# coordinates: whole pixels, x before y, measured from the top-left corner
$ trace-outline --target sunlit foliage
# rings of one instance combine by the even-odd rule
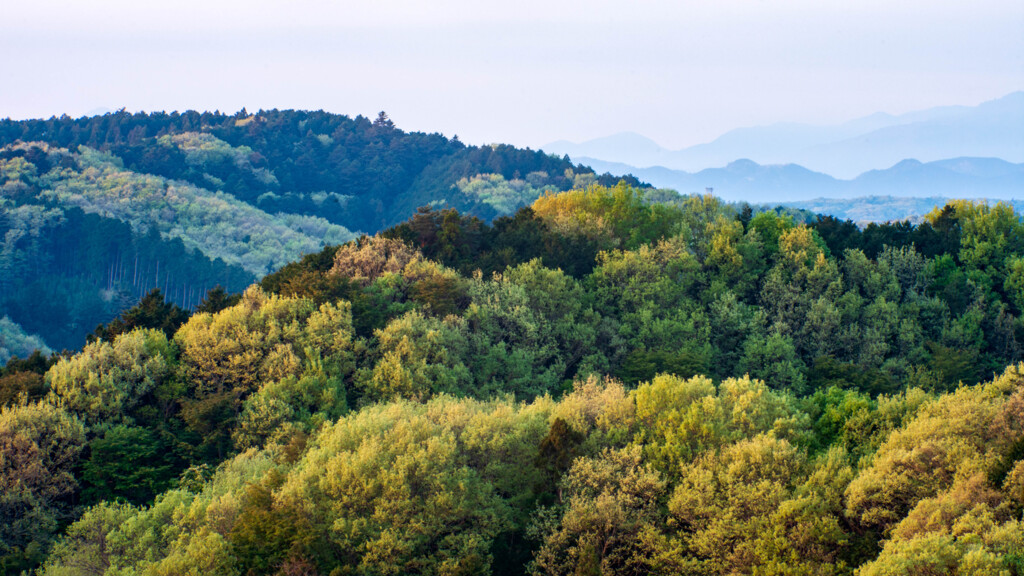
[[[929,217],[928,226],[847,230],[832,223],[805,224],[780,213],[736,210],[707,195],[670,199],[632,187],[591,185],[563,196],[545,195],[514,217],[488,224],[452,211],[422,210],[403,226],[304,257],[236,297],[212,291],[199,311],[175,329],[173,309],[155,296],[100,331],[102,337],[75,354],[12,360],[0,375],[5,406],[0,416],[3,567],[9,571],[39,567],[40,574],[366,574],[588,574],[817,575],[1018,574],[1024,565],[1024,364],[1020,364],[1020,219],[1005,207],[956,202]],[[203,162],[240,161],[216,140],[169,142],[199,152]]]

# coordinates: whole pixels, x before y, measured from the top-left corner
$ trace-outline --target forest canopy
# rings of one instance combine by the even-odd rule
[[[859,227],[848,221],[726,204],[711,196],[678,196],[631,186],[583,182],[566,192],[546,190],[528,206],[490,220],[448,208],[424,208],[390,229],[311,252],[235,294],[211,291],[191,313],[153,293],[96,332],[78,353],[11,360],[0,374],[0,568],[42,574],[709,574],[885,574],[1024,574],[1024,319],[1024,224],[1011,207],[955,200],[922,221]],[[493,202],[512,202],[528,178],[469,178],[463,185]],[[199,159],[240,162],[212,139],[167,139]]]
[[[374,121],[320,112],[272,110],[232,115],[216,113],[116,113],[77,119],[66,117],[25,121],[0,120],[0,312],[30,337],[55,350],[80,348],[87,334],[156,287],[181,308],[192,311],[208,290],[218,285],[236,293],[262,276],[305,255],[400,222],[420,206],[452,207],[488,220],[510,214],[544,194],[599,182],[611,185],[619,180],[540,152],[504,145],[466,146],[455,138],[399,130],[383,113]],[[5,328],[6,342],[22,338]]]
[[[542,152],[505,145],[470,146],[436,133],[404,132],[383,113],[373,120],[362,116],[352,117],[319,111],[262,110],[252,115],[243,110],[233,116],[217,112],[129,113],[122,111],[77,119],[64,116],[41,120],[0,120],[0,147],[22,142],[39,142],[74,151],[84,146],[118,158],[127,171],[188,183],[192,186],[222,193],[272,214],[280,213],[320,217],[348,229],[372,233],[406,219],[417,207],[435,202],[488,219],[508,213],[530,202],[544,189],[564,190],[597,182],[608,185],[620,180],[609,175],[598,176],[590,169]],[[460,184],[461,180],[492,182],[490,186]],[[635,178],[625,177],[630,184],[639,185]]]

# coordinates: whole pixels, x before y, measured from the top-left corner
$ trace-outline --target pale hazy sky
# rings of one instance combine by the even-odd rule
[[[717,0],[695,1],[519,0],[497,4],[483,0],[278,0],[141,1],[137,0],[0,0],[0,117],[45,117],[67,113],[76,117],[99,107],[144,110],[302,108],[371,116],[385,109],[401,129],[456,134],[467,143],[505,142],[535,147],[556,139],[583,140],[626,130],[645,134],[671,149],[706,141],[731,128],[782,121],[836,123],[878,111],[897,113],[948,104],[974,105],[1024,88],[1024,3],[1020,0]]]

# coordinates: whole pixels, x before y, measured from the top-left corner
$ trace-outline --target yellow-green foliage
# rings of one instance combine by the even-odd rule
[[[600,435],[626,438],[623,434],[632,431],[636,425],[637,411],[633,393],[629,392],[619,381],[591,376],[584,380],[576,381],[571,392],[562,397],[553,410],[553,417],[566,421],[571,428],[586,436]]]
[[[1020,520],[1023,468],[1019,463],[1005,472],[1008,450],[1022,438],[1024,389],[1018,369],[1012,369],[994,383],[943,397],[940,401],[925,405],[905,428],[894,431],[869,466],[859,472],[841,445],[813,454],[806,447],[806,419],[789,398],[751,381],[731,381],[717,390],[708,380],[662,377],[635,390],[637,443],[632,450],[610,451],[578,462],[563,479],[564,512],[545,511],[537,517],[536,528],[545,539],[532,567],[536,574],[575,574],[580,569],[605,574],[647,573],[754,574],[849,574],[853,568],[846,561],[858,535],[849,529],[864,530],[884,514],[903,519],[893,530],[878,559],[860,569],[858,574],[1009,574],[1008,567],[1024,551]],[[903,453],[902,462],[918,449],[931,458],[919,466],[893,468],[893,458]],[[893,408],[876,408],[882,420]],[[894,495],[870,507],[879,494]],[[667,516],[654,505],[667,502]],[[993,484],[993,471],[1006,473]],[[646,462],[660,462],[661,474]],[[641,449],[661,458],[643,458]],[[666,460],[665,453],[686,455]]]
[[[421,255],[401,241],[376,236],[370,237],[363,236],[356,242],[351,242],[339,247],[335,255],[331,274],[349,278],[365,286],[386,273],[401,274],[408,265],[421,259]]]
[[[364,382],[364,386],[373,398],[390,399],[404,398],[423,399],[439,393],[462,394],[468,391],[472,378],[470,372],[463,362],[467,351],[468,343],[465,320],[451,315],[444,319],[425,317],[418,311],[411,311],[375,333],[378,343],[378,352],[381,356]]]
[[[665,480],[648,465],[643,464],[640,447],[633,446],[615,450],[607,449],[595,457],[578,459],[562,480],[564,511],[559,519],[549,510],[542,511],[534,530],[543,537],[543,544],[529,567],[533,574],[678,574],[690,567],[677,541],[665,534],[660,506],[667,488]]]
[[[961,247],[959,255],[963,262],[995,278],[1004,270],[1007,257],[1015,253],[1019,254],[1024,245],[1024,226],[1010,204],[998,203],[992,206],[980,201],[954,200],[948,203],[962,224]],[[942,211],[938,207],[926,217],[933,225],[939,218]]]
[[[282,502],[321,516],[331,526],[328,538],[354,561],[352,567],[357,573],[473,573],[488,570],[490,542],[502,531],[511,528],[512,512],[505,498],[528,498],[535,480],[528,466],[547,427],[548,401],[522,408],[506,400],[483,402],[440,398],[423,405],[404,402],[370,408],[323,431],[286,481],[279,498]]]
[[[700,268],[700,263],[678,236],[652,245],[644,245],[635,250],[616,250],[600,253],[598,264],[591,279],[603,304],[609,305],[616,303],[631,312],[649,308],[664,310],[679,307],[684,297],[697,279],[696,274]]]
[[[344,371],[351,370],[352,338],[350,305],[346,302],[316,306],[311,300],[268,295],[255,286],[246,291],[239,304],[213,315],[206,313],[196,314],[175,334],[175,340],[181,351],[182,374],[199,393],[216,393],[234,391],[243,394],[254,391],[262,384],[301,374],[304,369],[303,361],[319,358],[336,365]]]
[[[90,509],[69,529],[65,538],[56,545],[41,573],[50,576],[70,576],[84,573],[95,574],[165,575],[190,574],[205,576],[216,574],[238,574],[237,559],[231,551],[226,537],[244,504],[246,487],[276,468],[268,454],[249,451],[225,462],[214,477],[197,493],[181,490],[171,490],[159,496],[151,506],[143,507],[104,503]]]
[[[160,386],[172,379],[174,370],[175,351],[161,330],[138,329],[117,337],[113,343],[98,341],[89,344],[78,354],[69,358],[63,358],[46,373],[46,381],[50,388],[49,401],[81,417],[90,423],[107,422],[131,422],[132,411]]]
[[[21,460],[0,460],[7,478],[37,478],[39,470],[85,470],[81,492],[68,483],[54,500],[32,500],[46,490],[38,481],[4,512],[23,528],[38,517],[51,532],[67,514],[70,497],[113,498],[140,472],[104,462],[104,451],[136,437],[181,453],[180,460],[150,458],[144,480],[162,490],[187,466],[179,484],[146,507],[101,502],[88,510],[54,549],[43,573],[166,574],[584,574],[817,575],[1018,574],[1024,564],[1024,365],[1013,366],[989,383],[957,386],[1020,354],[1016,296],[1021,253],[1006,210],[959,203],[934,218],[933,244],[958,240],[958,255],[925,256],[910,245],[879,247],[872,239],[897,237],[901,230],[859,232],[832,222],[810,227],[773,214],[737,217],[710,196],[680,200],[687,208],[651,206],[641,190],[594,187],[536,201],[535,210],[502,222],[517,243],[560,239],[605,247],[590,275],[572,276],[533,257],[489,274],[462,275],[422,254],[454,254],[467,246],[444,243],[484,229],[446,214],[440,225],[426,214],[392,237],[365,238],[306,260],[267,286],[315,280],[306,297],[285,297],[250,288],[234,307],[193,316],[169,342],[159,332],[135,331],[61,360],[50,370],[48,402],[11,408],[92,436],[80,441],[49,424],[37,435],[22,417],[5,437]],[[947,225],[953,212],[973,221],[959,237]],[[395,238],[418,238],[424,230],[435,237],[414,248]],[[22,547],[4,556],[31,559],[40,553]],[[65,454],[65,465],[51,466],[40,455]],[[64,435],[67,449],[39,448]],[[872,240],[843,245],[845,232]],[[74,463],[87,440],[87,463]],[[142,412],[142,398],[161,409]],[[494,228],[472,241],[492,241]]]
[[[848,495],[849,512],[865,524],[880,526],[888,532],[923,499],[933,497],[953,484],[967,481],[992,470],[1024,435],[1024,379],[1017,368],[1010,368],[1003,376],[986,385],[961,389],[923,407],[909,425],[895,432],[881,445],[871,464],[851,486]]]
[[[252,149],[246,146],[234,147],[208,133],[190,132],[163,135],[156,140],[160,144],[166,146],[175,146],[186,153],[186,162],[191,165],[203,169],[208,165],[226,162],[230,162],[239,168],[254,175],[258,181],[267,186],[273,186],[278,184],[276,177],[265,168],[255,168],[251,165]]]
[[[590,419],[594,424],[610,417],[621,427],[634,430],[634,442],[580,457],[560,481],[561,506],[538,513],[533,529],[543,542],[530,569],[536,574],[600,573],[605,574],[747,574],[757,567],[774,566],[771,573],[814,574],[843,569],[836,557],[847,539],[842,527],[842,490],[854,474],[841,448],[812,458],[806,448],[808,420],[789,395],[772,391],[762,383],[745,379],[727,381],[718,387],[705,378],[660,377],[634,390],[629,409],[622,408],[617,384],[583,383],[555,409],[555,414],[575,422],[586,397],[606,399],[610,407],[603,417]],[[605,435],[606,442],[612,442],[616,435]]]
[[[661,204],[650,204],[645,201],[643,191],[621,183],[613,188],[593,185],[558,194],[548,193],[538,198],[531,206],[536,215],[547,221],[554,230],[565,236],[580,236],[595,242],[602,250],[620,247],[632,248],[668,235],[675,231],[681,219],[680,211]]]
[[[959,390],[923,407],[907,426],[893,433],[881,446],[868,467],[849,485],[846,494],[847,514],[865,526],[877,526],[889,537],[878,559],[859,570],[860,575],[947,573],[952,574],[1005,574],[1010,560],[1024,558],[1024,527],[1021,523],[1021,463],[1012,459],[1018,458],[1024,435],[1024,365],[1012,367],[991,383]]]
[[[153,507],[129,510],[101,505],[85,515],[56,549],[43,574],[71,574],[81,560],[101,566],[99,571],[117,569],[134,574],[199,574],[197,566],[211,574],[244,573],[244,566],[260,565],[261,554],[271,558],[269,566],[308,557],[310,542],[322,542],[347,562],[341,573],[376,574],[486,574],[492,560],[490,549],[494,538],[511,527],[528,502],[539,479],[532,466],[541,438],[546,434],[552,402],[544,399],[526,407],[506,399],[483,402],[442,397],[425,404],[401,402],[367,408],[322,430],[311,442],[303,458],[291,466],[282,466],[280,451],[247,452],[225,463],[197,495],[175,490],[159,498]],[[112,543],[105,558],[94,558],[99,533]],[[268,534],[267,519],[285,522],[283,533]],[[146,541],[145,554],[137,546]]]
[[[272,573],[284,566],[344,574],[484,574],[493,572],[496,546],[512,533],[525,533],[537,543],[528,570],[535,574],[668,574],[777,575],[1006,574],[1024,551],[1020,517],[1024,502],[1024,464],[1013,455],[1024,434],[1024,369],[1021,365],[988,384],[943,395],[931,401],[917,393],[865,402],[836,395],[814,399],[833,423],[873,421],[887,436],[878,451],[859,462],[841,444],[822,445],[811,433],[812,417],[793,396],[744,377],[716,385],[707,379],[660,376],[630,392],[614,381],[588,378],[558,402],[544,396],[526,405],[506,398],[485,401],[439,396],[422,404],[405,400],[369,406],[320,428],[297,456],[281,443],[229,459],[206,484],[192,492],[171,490],[147,509],[101,504],[73,525],[48,562],[44,574],[74,574],[71,567],[92,561],[102,534],[109,551],[96,573],[155,574],[190,573],[196,565],[211,573]],[[872,534],[883,539],[880,554],[872,551]]]
[[[357,344],[353,339],[351,306],[346,300],[317,306],[309,299],[268,295],[255,286],[247,290],[238,304],[214,314],[197,313],[176,333],[174,341],[180,351],[179,373],[186,386],[181,415],[189,427],[204,437],[201,450],[223,456],[229,445],[242,449],[288,439],[295,432],[312,428],[343,413],[347,406],[347,379],[353,370]]]
[[[647,450],[648,459],[668,474],[676,474],[680,465],[705,451],[718,449],[727,444],[769,432],[776,438],[805,442],[810,424],[808,417],[798,409],[795,399],[788,394],[771,391],[763,382],[747,378],[727,380],[716,388],[707,377],[696,377],[686,380],[671,376],[658,376],[651,383],[640,386],[635,393],[639,425],[638,440]]]
[[[80,421],[61,409],[45,402],[0,408],[0,553],[4,554],[0,568],[14,572],[21,566],[29,566],[41,560],[56,528],[72,517],[74,495],[79,485],[73,473],[85,442],[85,428]]]
[[[532,208],[538,216],[549,221],[554,228],[564,235],[578,235],[605,242],[609,248],[618,244],[610,212],[616,200],[629,205],[640,205],[639,193],[632,190],[624,190],[617,195],[609,194],[606,189],[594,187],[586,190],[575,190],[561,194],[550,193],[540,197],[533,203]]]

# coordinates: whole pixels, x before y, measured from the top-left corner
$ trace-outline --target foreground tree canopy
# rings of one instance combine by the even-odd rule
[[[0,565],[7,573],[269,575],[396,574],[1016,575],[1024,573],[1024,370],[1019,335],[1024,337],[1024,225],[1010,208],[955,201],[920,223],[859,227],[824,217],[802,225],[786,214],[738,210],[711,197],[669,197],[622,185],[544,194],[529,207],[489,223],[449,210],[422,210],[406,223],[290,263],[237,296],[212,291],[192,316],[152,295],[95,334],[79,353],[11,361],[0,374]],[[500,182],[465,183],[479,192]]]

